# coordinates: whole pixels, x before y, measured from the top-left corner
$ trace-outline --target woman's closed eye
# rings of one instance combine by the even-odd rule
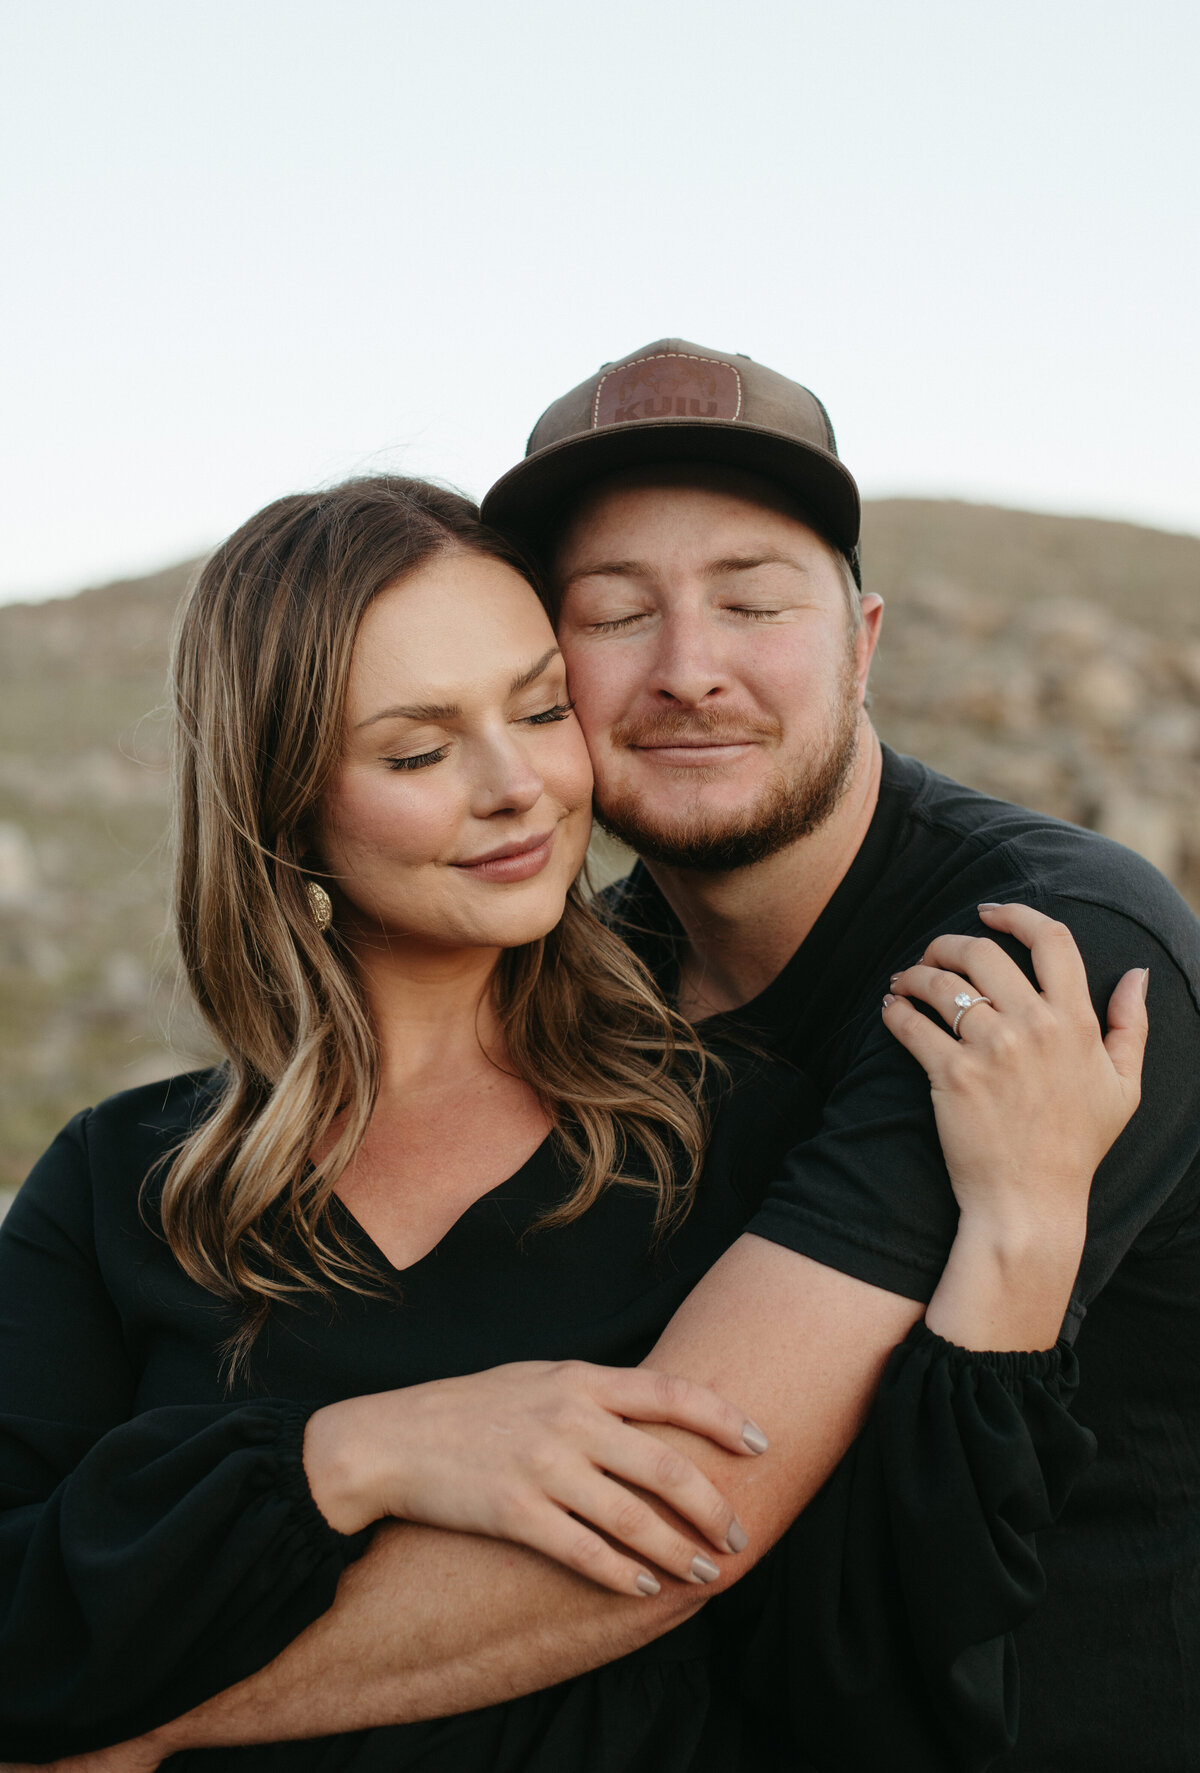
[[[415,771],[435,765],[443,760],[449,752],[449,744],[444,744],[436,748],[419,754],[385,756],[382,760],[388,768],[397,771]],[[574,708],[573,701],[566,699],[536,713],[520,717],[520,724],[540,726],[561,722],[570,716]]]
[[[424,768],[439,762],[447,755],[448,746],[444,745],[428,752],[407,756],[385,756],[382,761],[391,769],[399,771],[409,771]]]
[[[545,725],[565,720],[573,712],[574,704],[571,700],[567,699],[532,715],[523,717],[523,723],[534,725]]]

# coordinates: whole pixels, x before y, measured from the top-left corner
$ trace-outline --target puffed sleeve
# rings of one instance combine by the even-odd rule
[[[981,1773],[1014,1744],[1019,1714],[1019,1674],[1012,1633],[1039,1603],[1045,1587],[1035,1536],[1053,1523],[1095,1452],[1095,1439],[1069,1413],[1078,1378],[1075,1355],[1066,1343],[1037,1353],[982,1353],[956,1348],[919,1323],[889,1360],[874,1408],[861,1434],[817,1497],[784,1537],[770,1560],[764,1607],[744,1667],[758,1716],[772,1716],[815,1770],[880,1765],[939,1773]]]
[[[95,1256],[84,1117],[77,1118],[40,1161],[0,1228],[0,1757],[43,1761],[137,1736],[264,1665],[331,1604],[342,1568],[365,1546],[366,1535],[345,1538],[329,1527],[310,1496],[300,1455],[309,1406],[292,1401],[187,1404],[134,1414],[135,1375],[119,1317]]]

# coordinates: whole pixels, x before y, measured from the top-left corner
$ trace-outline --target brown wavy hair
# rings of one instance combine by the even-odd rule
[[[379,1068],[375,1032],[348,952],[334,929],[317,932],[307,896],[306,832],[339,758],[347,680],[359,622],[374,596],[442,553],[461,550],[505,561],[534,583],[530,566],[509,543],[480,524],[476,508],[455,492],[410,478],[373,477],[278,500],[252,518],[209,558],[179,613],[173,647],[175,916],[185,973],[201,1013],[225,1056],[211,1110],[172,1155],[158,1209],[170,1247],[187,1274],[240,1309],[239,1326],[226,1345],[229,1374],[242,1368],[275,1300],[341,1284],[372,1292],[372,1278],[330,1219],[330,1197],[364,1137],[375,1105]],[[707,1129],[702,1090],[705,1056],[691,1028],[662,1002],[647,971],[595,913],[576,882],[560,923],[542,939],[502,954],[492,989],[512,1069],[533,1088],[580,1183],[542,1222],[562,1225],[583,1213],[616,1180],[656,1192],[655,1232],[660,1236],[688,1210],[701,1164]]]

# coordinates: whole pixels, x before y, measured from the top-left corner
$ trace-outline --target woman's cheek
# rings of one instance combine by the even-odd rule
[[[563,766],[565,779],[560,794],[563,804],[572,808],[590,808],[594,782],[590,759],[580,725],[573,719],[569,724],[564,722],[564,751]]]

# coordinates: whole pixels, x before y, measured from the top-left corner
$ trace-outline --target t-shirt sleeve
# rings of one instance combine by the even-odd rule
[[[260,1668],[331,1604],[344,1565],[365,1546],[367,1536],[343,1537],[328,1526],[311,1498],[301,1462],[302,1436],[311,1407],[288,1401],[166,1407],[135,1414],[135,1374],[116,1307],[105,1288],[94,1250],[85,1117],[77,1118],[41,1159],[0,1228],[0,1749],[7,1759],[47,1760],[137,1736]]]
[[[875,1008],[860,1018],[814,1136],[794,1146],[746,1229],[891,1292],[927,1303],[939,1278],[957,1227],[957,1210],[942,1156],[926,1073],[888,1033]],[[1135,1241],[1165,1239],[1196,1210],[1200,1189],[1200,1018],[1191,983],[1164,946],[1135,919],[1091,903],[1044,898],[1039,907],[1070,926],[1085,958],[1097,1013],[1103,1027],[1109,997],[1123,971],[1136,966],[1150,966],[1150,1029],[1140,1107],[1098,1170],[1092,1189],[1087,1244],[1064,1333],[1073,1338],[1087,1307]],[[1005,942],[1015,959],[1030,971],[1028,950]]]
[[[1032,1354],[978,1353],[955,1348],[919,1324],[890,1358],[872,1414],[857,1441],[773,1554],[767,1598],[745,1662],[758,1710],[770,1711],[815,1767],[918,1766],[930,1773],[979,1773],[1014,1743],[1018,1707],[1018,1672],[1012,1634],[1043,1597],[1045,1581],[1034,1537],[1053,1523],[1095,1452],[1095,1438],[1069,1414],[1078,1372],[1069,1346]]]

